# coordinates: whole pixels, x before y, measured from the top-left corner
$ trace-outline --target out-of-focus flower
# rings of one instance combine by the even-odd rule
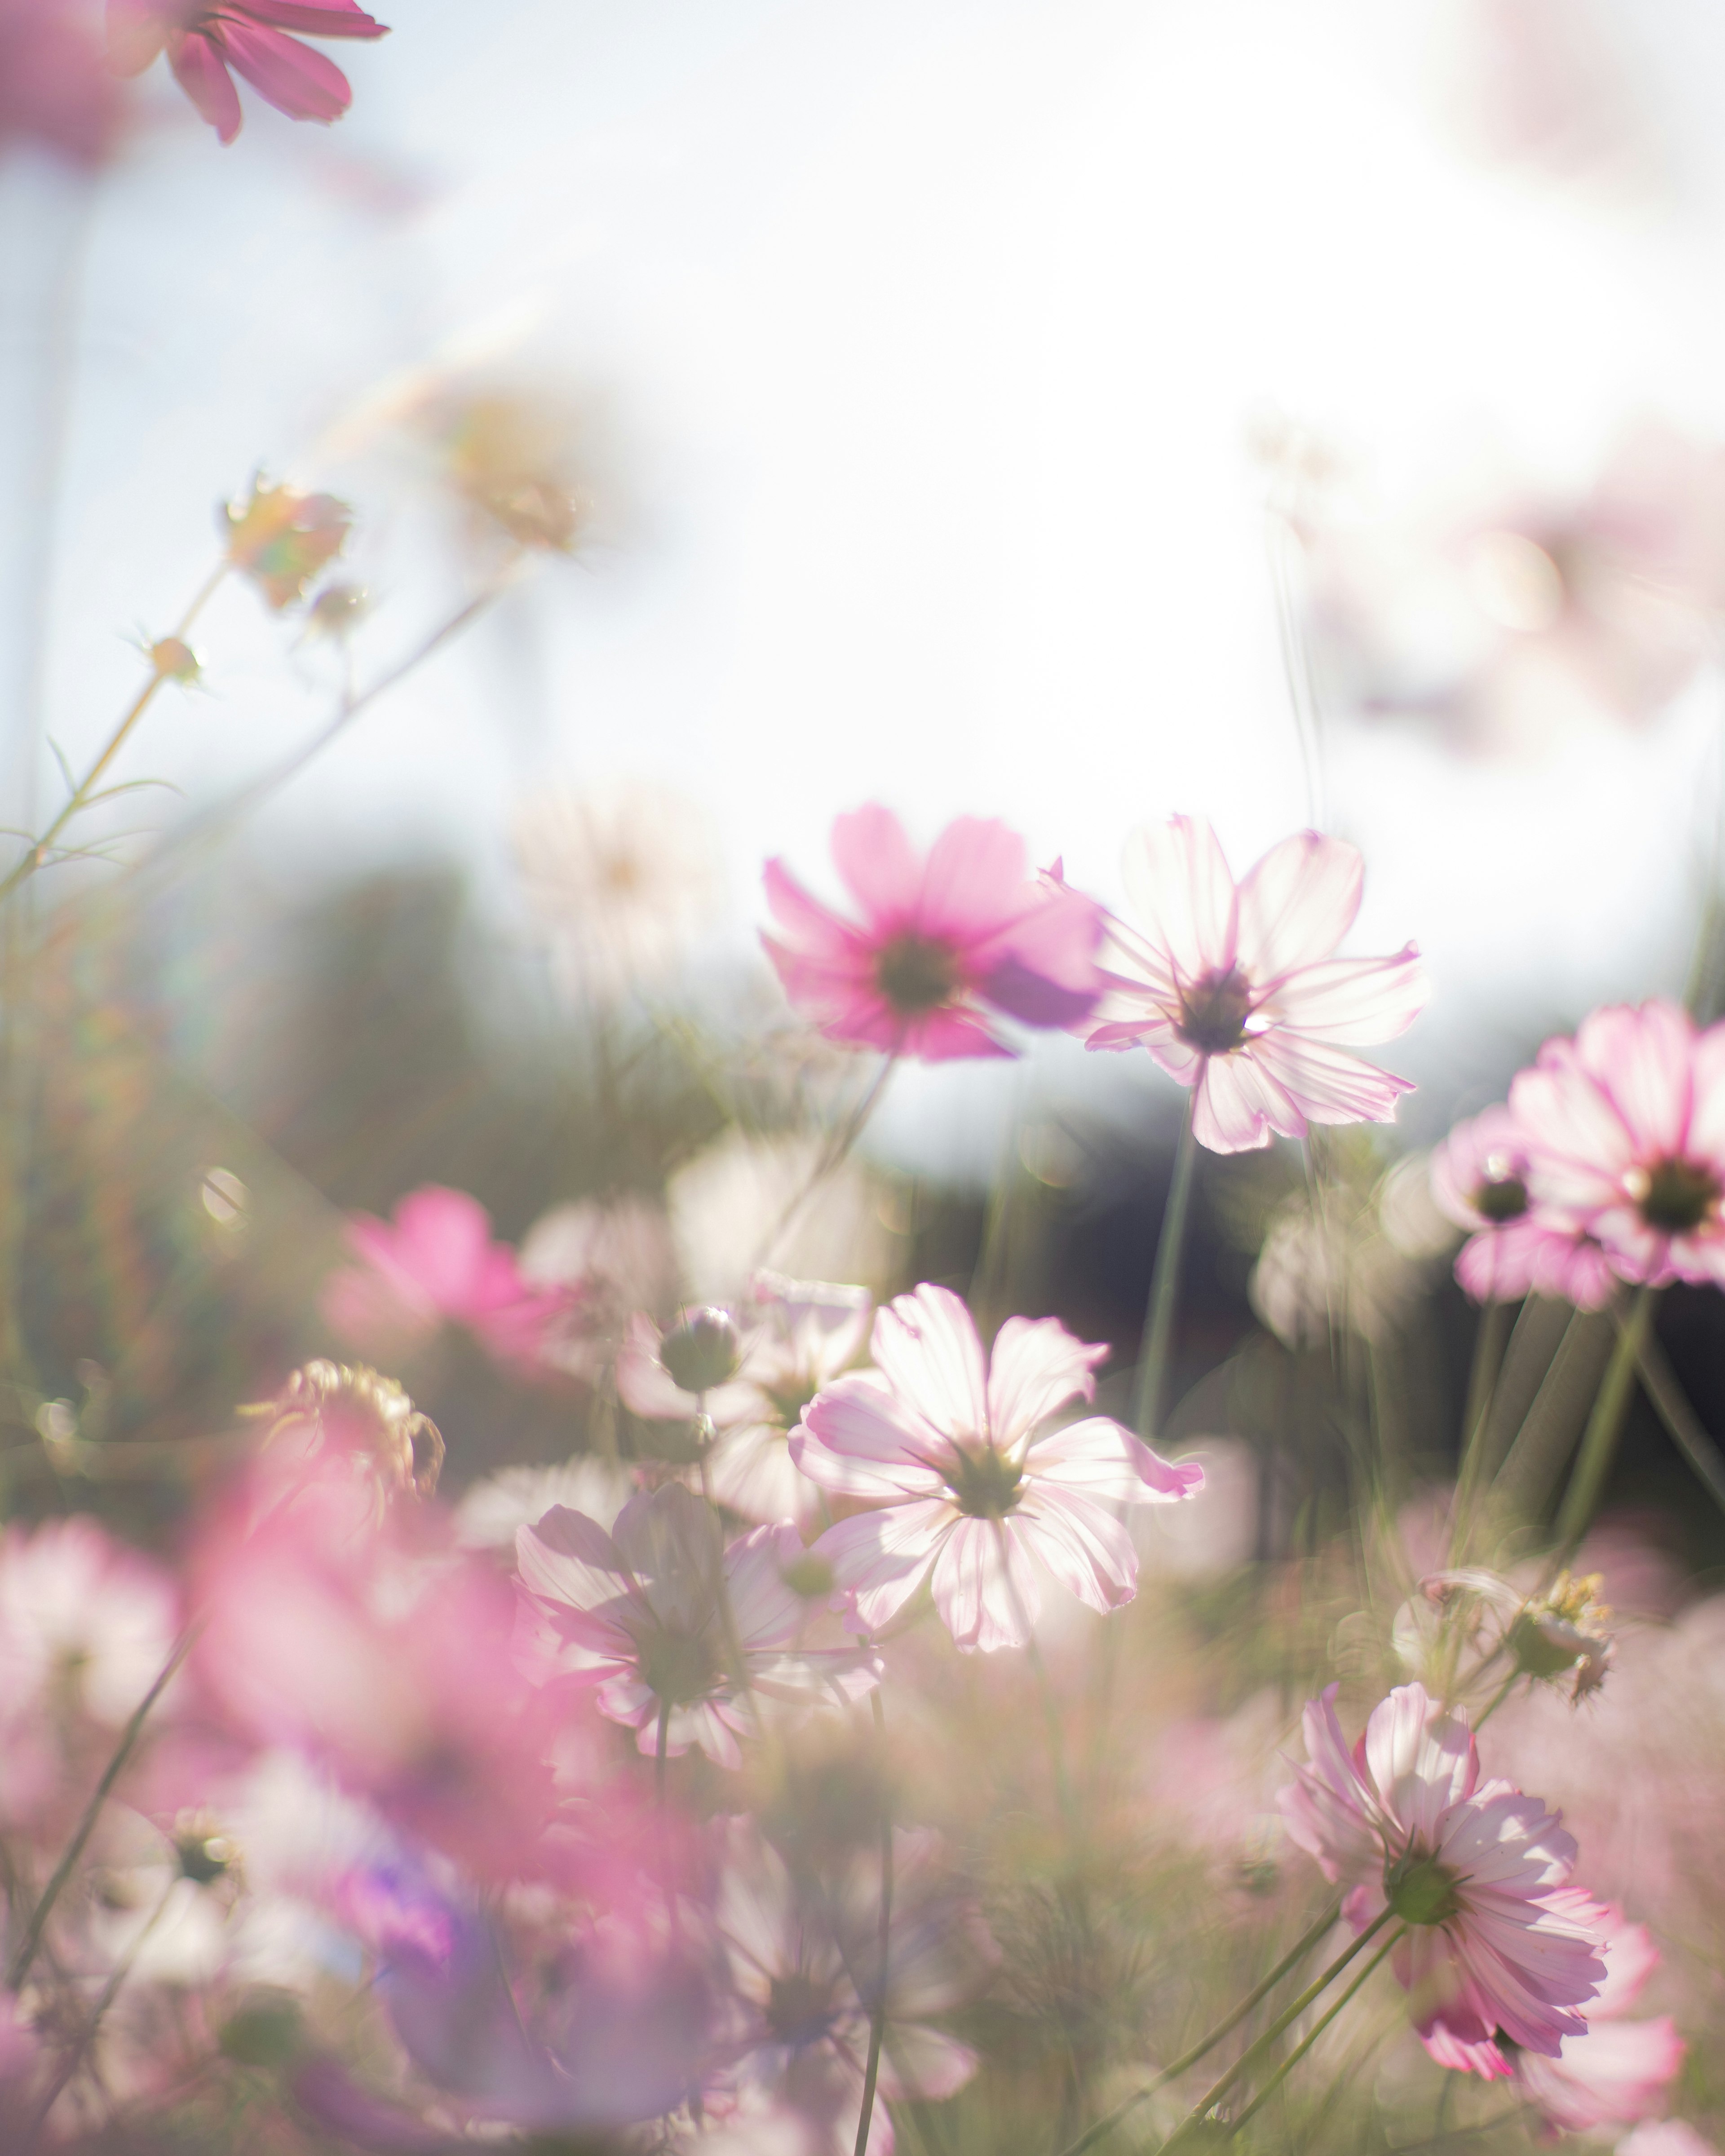
[[[819,1491],[797,1469],[788,1450],[788,1435],[816,1394],[855,1359],[867,1335],[872,1304],[866,1288],[793,1281],[773,1273],[757,1274],[744,1314],[748,1327],[733,1379],[706,1396],[703,1406],[717,1434],[707,1462],[713,1496],[743,1517],[769,1524],[793,1519],[802,1525],[819,1514]],[[644,1315],[632,1321],[616,1369],[619,1396],[634,1412],[649,1419],[689,1424],[702,1405],[667,1369],[656,1330]]]
[[[969,1311],[951,1291],[927,1283],[876,1314],[870,1343],[878,1370],[841,1376],[817,1396],[789,1442],[799,1470],[832,1494],[871,1507],[829,1528],[815,1546],[869,1630],[887,1625],[927,1578],[941,1615],[960,1647],[987,1650],[1027,1644],[1042,1599],[1033,1557],[1091,1609],[1104,1614],[1132,1598],[1137,1580],[1137,1553],[1113,1506],[1176,1501],[1203,1486],[1200,1467],[1164,1460],[1113,1420],[1092,1417],[1040,1435],[1049,1419],[1071,1400],[1094,1399],[1094,1368],[1108,1351],[1076,1341],[1055,1319],[1009,1318],[999,1331],[988,1365]]]
[[[1375,1188],[1362,1191],[1337,1177],[1316,1194],[1297,1188],[1271,1214],[1248,1288],[1251,1306],[1264,1325],[1289,1348],[1322,1345],[1334,1331],[1381,1341],[1414,1304],[1425,1277],[1425,1267],[1396,1248],[1383,1233]]]
[[[280,611],[303,598],[306,587],[344,547],[352,524],[350,510],[335,496],[321,494],[306,495],[289,485],[266,486],[260,475],[254,479],[250,498],[242,505],[223,506],[221,523],[231,564],[256,585],[271,607]]]
[[[347,1337],[374,1349],[401,1351],[432,1337],[446,1321],[467,1328],[497,1362],[523,1371],[545,1367],[547,1348],[573,1311],[577,1293],[566,1286],[535,1287],[524,1278],[512,1248],[491,1240],[490,1214],[466,1193],[434,1185],[415,1191],[399,1201],[391,1224],[362,1213],[351,1217],[346,1235],[360,1263],[331,1275],[324,1287],[321,1307],[326,1320]]]
[[[449,483],[470,507],[495,525],[518,547],[567,552],[574,549],[594,521],[595,506],[583,445],[588,429],[577,412],[557,398],[501,388],[433,400],[424,415],[442,451]]]
[[[957,819],[919,860],[896,816],[877,804],[839,817],[832,830],[832,850],[840,876],[864,916],[860,926],[823,906],[774,859],[763,871],[768,902],[780,932],[762,940],[788,997],[829,1038],[929,1061],[1013,1053],[987,1023],[988,1009],[1039,1028],[1074,1025],[1093,1009],[1101,984],[1094,962],[1102,916],[1092,902],[1055,880],[1029,879],[1024,840],[999,822]]]
[[[547,790],[526,804],[515,819],[514,845],[526,901],[547,931],[560,979],[571,994],[610,1002],[671,974],[717,909],[720,886],[711,824],[703,813],[681,794],[645,780],[617,780],[574,789]]]
[[[376,39],[388,30],[352,0],[109,0],[109,48],[111,64],[123,75],[141,74],[165,50],[176,79],[203,118],[215,128],[223,143],[232,142],[241,127],[241,104],[229,69],[238,72],[275,107],[290,118],[331,122],[345,114],[352,100],[351,85],[332,61],[285,33],[290,30],[320,38]]]
[[[1645,1927],[1627,1922],[1621,1909],[1608,1907],[1603,1911],[1602,1930],[1607,1953],[1605,1976],[1588,2009],[1585,2034],[1565,2035],[1557,2058],[1521,2051],[1510,2053],[1517,2088],[1554,2131],[1584,2133],[1603,2126],[1635,2123],[1659,2107],[1681,2063],[1686,2048],[1668,2015],[1637,2021],[1628,2019],[1660,1958]]]
[[[1431,1158],[1431,1186],[1434,1198],[1449,1219],[1471,1233],[1455,1263],[1456,1277],[1468,1293],[1481,1301],[1519,1300],[1532,1288],[1537,1250],[1547,1233],[1530,1210],[1527,1151],[1522,1133],[1507,1106],[1494,1106],[1455,1127]]]
[[[513,1553],[518,1529],[533,1525],[555,1506],[579,1512],[608,1529],[634,1489],[628,1472],[616,1463],[586,1455],[553,1467],[509,1467],[470,1486],[455,1511],[455,1535],[464,1547]]]
[[[1661,1286],[1673,1280],[1725,1281],[1725,1024],[1701,1031],[1681,1006],[1655,998],[1638,1006],[1607,1006],[1591,1014],[1573,1038],[1547,1041],[1532,1068],[1519,1073],[1510,1088],[1510,1109],[1528,1142],[1528,1187],[1538,1210],[1556,1226],[1596,1242],[1621,1279]]]
[[[1615,2156],[1718,2156],[1714,2144],[1707,2142],[1692,2126],[1680,2120],[1650,2121],[1637,2126],[1627,2137],[1617,2143]]]
[[[75,11],[59,0],[0,0],[0,151],[19,142],[37,144],[84,165],[98,163],[111,144],[117,114],[117,91],[96,43]]]
[[[1320,511],[1302,532],[1325,670],[1348,699],[1368,709],[1430,711],[1476,740],[1534,742],[1591,720],[1645,721],[1681,688],[1712,649],[1711,618],[1725,591],[1725,454],[1651,428],[1630,439],[1609,459],[1592,492],[1579,501],[1487,477],[1431,511],[1400,516],[1369,512],[1353,522]]]
[[[1291,1836],[1315,1856],[1327,1877],[1349,1888],[1343,1913],[1358,1930],[1388,1909],[1407,1928],[1391,1956],[1422,2042],[1439,2065],[1497,2080],[1511,2074],[1498,2035],[1527,2051],[1555,2059],[1565,2039],[1586,2034],[1584,2008],[1604,1982],[1600,1908],[1568,1884],[1576,1845],[1542,1804],[1502,1781],[1480,1782],[1476,1746],[1465,1721],[1447,1713],[1417,1683],[1396,1689],[1374,1709],[1358,1747],[1348,1748],[1334,1711],[1335,1686],[1306,1707],[1303,1726],[1309,1762],[1279,1799]]]
[[[346,1460],[357,1472],[374,1476],[385,1497],[408,1491],[428,1497],[435,1490],[445,1453],[441,1433],[396,1382],[364,1366],[349,1367],[318,1358],[293,1373],[273,1400],[248,1405],[240,1413],[268,1420],[263,1441],[297,1462],[326,1454]]]
[[[855,2148],[870,2020],[881,1989],[878,1861],[860,1858],[835,1889],[795,1875],[751,1820],[735,1818],[721,1823],[721,1874],[715,1915],[733,1988],[732,2025],[720,2041],[725,2066],[708,2099],[723,2124],[733,2105],[740,2128],[766,2118],[797,2126],[783,2143],[796,2156],[844,2156]],[[955,2093],[975,2072],[975,2054],[931,2022],[973,1994],[994,1953],[973,1910],[940,1887],[935,1836],[898,1831],[895,1835],[895,1892],[884,1974],[887,2038],[880,2061],[880,2092],[890,2100],[938,2100]],[[893,2156],[893,2128],[884,2102],[874,2111],[867,2146],[872,2156]]]
[[[0,1540],[0,1691],[6,1714],[78,1711],[109,1727],[118,1727],[131,1715],[162,1669],[178,1629],[178,1597],[172,1581],[147,1558],[114,1541],[91,1519],[78,1516],[29,1530],[13,1527]]]
[[[1485,1680],[1498,1685],[1512,1673],[1559,1686],[1575,1704],[1599,1691],[1614,1656],[1615,1642],[1605,1629],[1612,1611],[1599,1599],[1601,1576],[1577,1577],[1566,1571],[1531,1594],[1500,1575],[1476,1567],[1430,1573],[1399,1609],[1393,1625],[1393,1641],[1402,1662],[1435,1693],[1454,1701]]]
[[[821,1178],[825,1142],[814,1135],[757,1138],[733,1127],[678,1169],[668,1183],[667,1200],[677,1254],[691,1292],[726,1303],[746,1296],[754,1270],[762,1263],[796,1279],[880,1281],[892,1270],[896,1239],[884,1216],[891,1185],[853,1158]]]
[[[713,1512],[691,1492],[674,1484],[630,1499],[609,1533],[582,1515],[558,1507],[517,1536],[517,1560],[525,1594],[517,1647],[523,1666],[541,1682],[567,1676],[597,1687],[598,1706],[608,1717],[638,1730],[639,1749],[650,1756],[657,1748],[662,1724],[667,1756],[696,1746],[721,1766],[741,1765],[736,1736],[749,1727],[748,1696],[795,1709],[861,1697],[880,1680],[879,1660],[854,1646],[821,1648],[803,1644],[809,1614],[788,1578],[804,1555],[794,1527],[757,1527],[725,1547]],[[744,1668],[730,1668],[726,1608]]]
[[[1110,917],[1103,959],[1109,984],[1086,1040],[1092,1050],[1145,1046],[1163,1070],[1194,1091],[1194,1128],[1199,1142],[1221,1152],[1257,1148],[1275,1135],[1303,1137],[1310,1125],[1393,1121],[1397,1099],[1411,1084],[1367,1064],[1348,1050],[1399,1036],[1420,1013],[1430,991],[1414,945],[1384,959],[1337,959],[1332,955],[1357,916],[1364,865],[1356,848],[1313,832],[1301,833],[1271,850],[1237,886],[1209,824],[1179,815],[1161,828],[1141,829],[1127,844],[1126,885],[1143,931]]]

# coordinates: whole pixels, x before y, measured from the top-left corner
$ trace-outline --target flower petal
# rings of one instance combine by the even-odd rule
[[[948,1440],[987,1440],[990,1431],[983,1354],[974,1323],[963,1301],[949,1290],[928,1283],[896,1298],[877,1314],[871,1335],[875,1361],[898,1399]]]
[[[1239,887],[1238,962],[1254,983],[1264,984],[1330,955],[1349,930],[1358,913],[1363,883],[1363,861],[1358,848],[1309,829],[1286,839],[1267,852],[1247,875]]]
[[[1004,1451],[1012,1448],[1075,1396],[1091,1400],[1095,1392],[1094,1368],[1110,1353],[1106,1343],[1090,1345],[1079,1342],[1057,1319],[1012,1317],[1004,1322],[992,1348],[987,1384],[988,1421],[996,1445]]]
[[[1180,815],[1163,825],[1137,830],[1127,843],[1122,874],[1127,894],[1150,942],[1167,952],[1180,980],[1189,982],[1209,972],[1226,973],[1236,959],[1236,893],[1221,847],[1208,822]]]

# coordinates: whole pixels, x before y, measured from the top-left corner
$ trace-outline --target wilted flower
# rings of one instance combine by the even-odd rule
[[[575,1308],[577,1291],[566,1286],[533,1286],[524,1278],[512,1249],[491,1240],[490,1215],[475,1198],[458,1190],[430,1184],[407,1195],[397,1206],[392,1224],[362,1213],[350,1217],[346,1236],[360,1264],[333,1273],[325,1283],[321,1306],[326,1320],[348,1337],[377,1349],[403,1350],[431,1337],[446,1321],[470,1330],[496,1362],[526,1372],[546,1366],[547,1349]]]
[[[1315,1856],[1327,1877],[1349,1888],[1343,1912],[1358,1930],[1387,1910],[1406,1928],[1391,1957],[1423,2044],[1439,2065],[1497,2080],[1511,2073],[1499,2035],[1526,2051],[1554,2059],[1564,2039],[1585,2034],[1584,2008],[1604,1979],[1599,1907],[1568,1884],[1576,1845],[1541,1804],[1502,1781],[1480,1782],[1476,1745],[1464,1720],[1448,1714],[1417,1683],[1397,1688],[1374,1709],[1358,1747],[1348,1749],[1336,1716],[1334,1685],[1304,1711],[1307,1762],[1279,1798],[1291,1836]]]
[[[788,1435],[816,1394],[856,1358],[868,1332],[872,1300],[865,1288],[796,1281],[764,1271],[756,1276],[744,1315],[750,1322],[734,1378],[704,1399],[705,1411],[717,1433],[707,1462],[712,1495],[742,1517],[768,1523],[793,1520],[803,1524],[818,1515],[821,1492],[798,1469],[788,1451]],[[676,1385],[649,1320],[639,1315],[632,1322],[616,1368],[619,1396],[634,1413],[647,1418],[689,1424],[701,1406],[692,1393]]]
[[[388,30],[352,0],[109,0],[109,44],[111,63],[124,75],[139,74],[165,49],[174,75],[203,118],[213,126],[223,143],[232,142],[241,127],[241,108],[229,68],[245,78],[274,106],[290,118],[331,122],[346,112],[352,100],[352,88],[341,71],[322,54],[284,33],[290,29],[320,38],[376,39]]]
[[[1675,1280],[1725,1281],[1725,1024],[1702,1031],[1681,1006],[1655,998],[1638,1007],[1609,1006],[1592,1012],[1572,1040],[1548,1040],[1532,1069],[1519,1073],[1511,1086],[1510,1109],[1528,1142],[1528,1186],[1537,1209],[1557,1227],[1596,1242],[1620,1278],[1660,1286]]]
[[[780,930],[761,939],[789,998],[830,1039],[929,1061],[1013,1053],[987,1022],[989,1009],[1036,1027],[1073,1025],[1092,1009],[1101,985],[1094,964],[1101,916],[1092,902],[1055,881],[1029,878],[1024,842],[1000,823],[966,817],[952,822],[920,860],[896,815],[874,804],[836,819],[831,844],[839,872],[865,918],[860,927],[817,902],[775,859],[764,870],[768,901]]]
[[[1094,1398],[1094,1368],[1108,1351],[1078,1342],[1055,1319],[1007,1319],[986,1366],[974,1323],[963,1302],[948,1291],[927,1283],[876,1314],[871,1347],[879,1369],[839,1377],[811,1403],[789,1443],[797,1466],[829,1492],[871,1506],[828,1530],[815,1546],[869,1630],[887,1625],[927,1578],[941,1616],[961,1648],[988,1650],[1027,1644],[1042,1599],[1033,1557],[1091,1609],[1106,1614],[1136,1592],[1137,1558],[1114,1506],[1176,1501],[1203,1486],[1200,1467],[1166,1461],[1113,1420],[1092,1417],[1040,1435],[1050,1418],[1073,1399]]]
[[[519,547],[571,552],[587,531],[595,513],[582,440],[588,429],[580,415],[555,398],[500,388],[434,403],[428,417],[444,454],[449,485],[473,509],[494,522]]]
[[[1683,2060],[1685,2047],[1668,2015],[1640,2020],[1628,2020],[1660,1958],[1645,1927],[1627,1922],[1621,1910],[1607,1906],[1601,1912],[1600,1930],[1606,1953],[1606,1973],[1588,2010],[1585,2033],[1564,2036],[1557,2057],[1511,2049],[1509,2055],[1518,2092],[1535,2106],[1549,2128],[1564,2133],[1583,2133],[1603,2126],[1633,2124],[1659,2107]]]
[[[1483,1568],[1466,1568],[1429,1574],[1397,1614],[1393,1630],[1394,1644],[1404,1664],[1448,1700],[1461,1696],[1490,1676],[1495,1683],[1517,1674],[1559,1687],[1578,1703],[1603,1686],[1615,1644],[1604,1629],[1612,1611],[1597,1599],[1603,1581],[1597,1573],[1579,1578],[1566,1571],[1531,1594],[1507,1578]]]
[[[60,0],[0,0],[0,151],[15,142],[34,142],[84,165],[99,162],[111,143],[117,112],[116,90],[95,42],[79,15]]]
[[[521,809],[514,827],[515,850],[526,900],[548,933],[557,973],[570,993],[608,1002],[669,976],[713,915],[720,893],[710,822],[685,797],[650,782],[621,780],[541,793]]]
[[[517,1645],[522,1665],[542,1683],[567,1676],[593,1686],[604,1714],[638,1731],[640,1751],[679,1755],[693,1745],[726,1768],[742,1763],[735,1737],[750,1727],[749,1695],[794,1708],[860,1697],[880,1680],[876,1658],[852,1646],[822,1649],[803,1645],[809,1614],[787,1576],[804,1553],[794,1527],[757,1527],[725,1547],[711,1509],[675,1483],[630,1499],[609,1533],[584,1516],[558,1507],[517,1536],[517,1558],[525,1595]],[[743,1665],[734,1668],[730,1634]]]
[[[322,494],[305,495],[288,485],[267,486],[260,475],[254,478],[250,499],[239,506],[228,506],[222,511],[229,562],[256,584],[270,605],[279,611],[302,598],[306,587],[344,547],[352,526],[351,511],[336,497]]]
[[[832,1887],[795,1873],[751,1820],[736,1817],[719,1823],[721,1871],[715,1916],[734,1992],[733,2009],[719,2047],[725,2063],[706,2099],[723,2123],[733,2106],[739,2127],[788,2118],[797,2128],[783,2143],[790,2156],[847,2156],[855,2147],[871,2017],[881,1987],[879,1861],[856,1859],[848,1876]],[[895,1890],[884,1976],[888,2037],[880,2063],[880,2095],[894,2100],[937,2100],[952,2095],[975,2071],[975,2054],[930,2021],[973,1993],[994,1951],[973,1912],[941,1887],[932,1835],[895,1834]],[[895,2138],[885,2102],[875,2107],[867,2146],[872,2156],[891,2156]]]
[[[365,1366],[350,1367],[318,1358],[293,1373],[273,1400],[247,1405],[241,1413],[268,1420],[263,1441],[299,1460],[329,1453],[375,1476],[386,1496],[408,1491],[427,1497],[435,1490],[446,1450],[440,1432],[396,1382]]]
[[[1266,1146],[1272,1134],[1302,1137],[1311,1125],[1392,1121],[1397,1099],[1411,1084],[1365,1063],[1349,1049],[1399,1036],[1422,1010],[1430,990],[1414,944],[1388,959],[1337,959],[1331,955],[1353,924],[1361,901],[1364,867],[1356,848],[1309,831],[1272,848],[1237,886],[1209,824],[1183,816],[1134,835],[1125,856],[1126,886],[1143,930],[1110,917],[1103,960],[1109,985],[1086,1035],[1092,1050],[1146,1046],[1158,1064],[1194,1092],[1194,1132],[1203,1145],[1228,1152]]]

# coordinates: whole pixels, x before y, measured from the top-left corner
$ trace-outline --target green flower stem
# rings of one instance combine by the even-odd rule
[[[1159,1430],[1178,1286],[1180,1265],[1189,1217],[1197,1147],[1194,1131],[1195,1091],[1189,1094],[1170,1188],[1161,1224],[1146,1314],[1144,1333],[1133,1389],[1131,1419],[1132,1427],[1144,1441],[1150,1442]]]
[[[1232,2131],[1237,2133],[1258,2112],[1384,1960],[1405,1933],[1405,1926],[1392,1934],[1305,2036],[1233,2123]]]
[[[126,1723],[116,1749],[88,1802],[72,1838],[31,1914],[23,1938],[5,1972],[5,1988],[17,1992],[35,1958],[49,1917],[76,1866],[91,1835],[102,1808],[136,1748],[147,1717],[189,1652],[199,1628],[194,1624],[182,1634],[158,1675]]]
[[[1676,1445],[1715,1503],[1725,1512],[1725,1455],[1700,1422],[1653,1331],[1650,1328],[1644,1332],[1638,1348],[1637,1370],[1642,1386]]]
[[[1621,1322],[1617,1343],[1600,1385],[1558,1516],[1556,1535],[1564,1560],[1578,1544],[1592,1521],[1606,1483],[1635,1383],[1641,1346],[1651,1324],[1657,1292],[1645,1286],[1638,1290],[1626,1319]]]
[[[1508,1337],[1509,1306],[1496,1300],[1487,1303],[1481,1314],[1476,1332],[1463,1428],[1450,1548],[1451,1565],[1460,1563],[1471,1530],[1473,1516],[1486,1465],[1486,1438]]]
[[[1091,2127],[1061,2153],[1060,2156],[1083,2156],[1137,2106],[1195,2065],[1254,2012],[1269,1994],[1333,1927],[1340,1911],[1340,1897],[1330,1902],[1315,1921],[1263,1979],[1222,2022],[1141,2088]]]
[[[890,1794],[885,1773],[886,1748],[884,1707],[879,1684],[870,1697],[880,1768],[881,1844],[881,1890],[879,1917],[877,1992],[870,2019],[870,2034],[854,2156],[866,2156],[886,2020],[890,1935],[894,1883],[893,1826]]]
[[[1184,2133],[1198,2126],[1235,2084],[1259,2065],[1282,2035],[1392,1917],[1394,1912],[1388,1906],[1296,1999],[1205,2093],[1165,2145],[1173,2148]]]

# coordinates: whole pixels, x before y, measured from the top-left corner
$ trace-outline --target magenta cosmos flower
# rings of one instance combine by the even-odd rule
[[[1439,2065],[1497,2080],[1512,2073],[1500,2038],[1527,2052],[1555,2059],[1564,2040],[1584,2035],[1589,2024],[1579,2010],[1595,1997],[1604,1978],[1602,1909],[1568,1884],[1576,1845],[1543,1804],[1501,1780],[1480,1782],[1476,1747],[1468,1726],[1414,1684],[1395,1689],[1373,1711],[1358,1744],[1348,1748],[1334,1710],[1335,1685],[1307,1707],[1302,1722],[1309,1762],[1278,1799],[1291,1836],[1315,1856],[1326,1876],[1349,1888],[1343,1914],[1360,1930],[1389,1908],[1405,1928],[1391,1958],[1423,2044]]]
[[[1572,1234],[1595,1240],[1620,1277],[1660,1286],[1674,1281],[1725,1282],[1725,1024],[1702,1031],[1679,1005],[1656,998],[1636,1007],[1609,1005],[1589,1014],[1574,1038],[1548,1041],[1532,1069],[1519,1073],[1511,1086],[1510,1109],[1529,1141],[1528,1188],[1541,1214]]]
[[[374,1353],[402,1353],[432,1337],[444,1322],[470,1330],[497,1362],[521,1368],[538,1367],[578,1301],[578,1291],[564,1286],[530,1284],[522,1276],[513,1249],[492,1240],[490,1216],[475,1198],[458,1190],[432,1184],[403,1197],[389,1223],[363,1213],[350,1216],[346,1237],[359,1263],[331,1274],[322,1291],[321,1314],[344,1337]]]
[[[860,925],[834,912],[812,897],[775,859],[764,870],[768,901],[781,932],[762,937],[788,996],[830,1039],[930,1061],[1012,1054],[988,1024],[983,1006],[1034,1027],[1074,1025],[1093,1008],[1102,983],[1093,961],[1102,929],[1100,908],[1056,881],[1029,878],[1024,841],[999,822],[961,817],[946,828],[925,859],[918,858],[896,815],[875,804],[837,819],[831,834],[834,865],[863,916]]]
[[[331,122],[347,111],[352,98],[350,84],[333,63],[286,32],[324,38],[376,39],[388,29],[350,0],[108,0],[110,62],[121,74],[141,74],[164,49],[175,77],[198,110],[226,144],[235,139],[241,125],[241,107],[229,69],[241,74],[275,107],[291,118]]]
[[[1455,1224],[1471,1231],[1455,1261],[1455,1278],[1476,1301],[1516,1301],[1534,1291],[1562,1298],[1585,1310],[1602,1307],[1612,1292],[1615,1277],[1602,1246],[1587,1230],[1535,1204],[1530,1189],[1533,1142],[1507,1106],[1496,1106],[1455,1127],[1431,1158],[1431,1188],[1439,1208]]]
[[[1310,1125],[1393,1121],[1397,1097],[1412,1086],[1348,1051],[1401,1034],[1425,1006],[1430,987],[1413,944],[1390,958],[1338,959],[1332,955],[1357,916],[1363,888],[1363,860],[1354,847],[1308,830],[1281,842],[1236,885],[1209,823],[1178,815],[1164,826],[1137,832],[1126,849],[1125,886],[1142,928],[1110,918],[1103,960],[1109,983],[1086,1041],[1092,1050],[1145,1046],[1163,1070],[1194,1091],[1194,1129],[1199,1143],[1220,1152],[1257,1148],[1275,1135],[1302,1137]]]
[[[870,1632],[890,1622],[927,1578],[941,1616],[961,1648],[988,1650],[1026,1645],[1041,1599],[1033,1556],[1091,1609],[1106,1613],[1136,1593],[1137,1557],[1113,1506],[1174,1501],[1202,1487],[1201,1467],[1166,1461],[1111,1419],[1091,1417],[1043,1435],[1042,1426],[1072,1399],[1094,1398],[1093,1369],[1108,1350],[1080,1342],[1055,1319],[1009,1318],[998,1334],[988,1365],[966,1306],[951,1291],[927,1283],[877,1313],[871,1340],[877,1370],[842,1376],[813,1400],[789,1443],[800,1471],[833,1495],[874,1506],[831,1527],[814,1547]]]

